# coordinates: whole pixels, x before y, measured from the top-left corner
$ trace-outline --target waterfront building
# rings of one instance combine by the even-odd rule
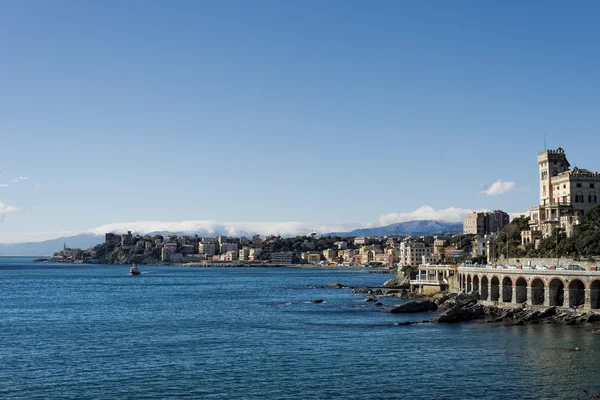
[[[399,266],[415,266],[421,264],[423,256],[428,256],[432,255],[432,247],[428,246],[422,241],[412,241],[406,240],[400,243],[399,256]]]
[[[254,235],[252,239],[252,244],[256,246],[257,246],[261,245],[262,241],[259,235]]]
[[[344,262],[352,262],[353,260],[353,258],[356,254],[355,250],[344,250],[343,254],[343,258]]]
[[[198,247],[199,253],[204,254],[210,255],[214,255],[217,254],[217,242],[207,241],[205,239],[199,243]]]
[[[392,262],[396,262],[399,260],[397,248],[387,248],[384,250],[384,254],[388,256],[391,256]]]
[[[234,261],[238,261],[239,255],[239,254],[238,250],[230,250],[221,255],[221,256],[220,260],[223,261],[230,262]]]
[[[227,253],[229,251],[238,251],[238,249],[239,247],[237,243],[225,242],[224,242],[220,244],[220,251],[223,255],[223,253]]]
[[[170,259],[168,261],[171,263],[183,263],[184,261],[184,255],[181,253],[174,253],[170,255]]]
[[[521,233],[522,244],[526,245],[537,242],[541,238],[550,236],[557,227],[564,229],[568,236],[572,235],[573,227],[579,223],[579,217],[587,212],[590,208],[598,203],[598,192],[600,188],[600,173],[575,167],[571,170],[564,150],[560,147],[555,150],[546,150],[539,152],[537,157],[538,163],[540,184],[539,195],[539,205],[532,207],[530,213],[529,229]]]
[[[510,217],[506,212],[499,210],[495,210],[490,212],[474,212],[467,215],[463,222],[463,233],[483,236],[487,234],[497,232],[510,223]]]
[[[373,260],[375,262],[381,263],[386,265],[390,265],[394,263],[394,259],[393,255],[389,254],[378,254],[374,255]]]
[[[318,264],[321,260],[321,253],[319,252],[308,252],[306,255],[306,261],[311,264]]]
[[[241,261],[248,261],[249,259],[250,253],[250,249],[247,247],[243,247],[243,248],[239,250],[238,259]]]
[[[165,243],[161,250],[161,260],[164,262],[171,261],[171,256],[177,252],[177,243]]]
[[[271,253],[271,263],[273,264],[284,265],[291,264],[293,260],[293,254],[290,250],[286,252],[277,252]]]
[[[329,261],[331,261],[335,258],[337,258],[337,251],[333,249],[327,249],[322,252],[324,257]]]
[[[259,260],[260,255],[262,254],[262,250],[260,249],[254,248],[250,248],[249,251],[248,260],[251,261],[255,261]]]

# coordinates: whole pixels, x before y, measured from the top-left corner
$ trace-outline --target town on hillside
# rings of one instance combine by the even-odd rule
[[[104,243],[85,250],[65,247],[50,258],[49,262],[120,264],[138,263],[142,264],[201,265],[229,264],[262,265],[312,264],[318,266],[351,267],[355,266],[399,268],[441,264],[492,265],[502,262],[508,264],[512,261],[518,264],[520,259],[556,259],[555,268],[562,257],[568,257],[571,264],[580,260],[590,264],[595,262],[594,256],[600,255],[600,208],[597,204],[600,185],[600,173],[578,168],[571,169],[563,148],[539,152],[537,156],[540,181],[539,204],[531,208],[529,212],[510,221],[510,216],[502,210],[470,213],[464,220],[462,233],[421,236],[404,236],[400,235],[344,237],[336,236],[322,236],[315,233],[289,238],[277,236],[230,237],[224,236],[210,237],[166,235],[142,235],[106,233]]]

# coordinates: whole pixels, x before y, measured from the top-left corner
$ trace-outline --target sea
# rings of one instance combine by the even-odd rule
[[[0,399],[585,399],[584,389],[595,395],[600,394],[600,336],[574,326],[531,325],[507,327],[484,323],[394,325],[399,322],[427,320],[432,314],[391,314],[385,309],[406,300],[382,297],[383,307],[365,301],[365,294],[352,294],[350,289],[319,289],[314,286],[336,283],[353,286],[379,286],[392,276],[360,270],[273,268],[190,268],[170,266],[141,266],[142,276],[128,276],[128,266],[38,264],[27,258],[0,258]]]

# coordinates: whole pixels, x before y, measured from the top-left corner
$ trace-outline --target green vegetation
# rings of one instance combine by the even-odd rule
[[[521,246],[520,231],[528,229],[528,218],[522,217],[516,218],[500,232],[496,240],[496,251],[498,255],[506,256],[507,244],[508,239],[508,250],[510,258],[521,257],[570,257],[576,259],[593,260],[594,256],[600,255],[600,205],[596,205],[580,218],[580,224],[575,227],[572,237],[567,237],[566,232],[561,228],[556,228],[552,235],[540,241],[539,248],[535,249],[533,243],[526,246]]]
[[[518,217],[515,218],[499,232],[495,242],[495,246],[497,257],[498,259],[501,255],[505,257],[507,256],[510,258],[527,256],[528,252],[526,248],[521,245],[521,231],[529,229],[529,217]]]

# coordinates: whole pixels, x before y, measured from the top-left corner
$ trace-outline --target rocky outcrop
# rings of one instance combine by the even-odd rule
[[[424,301],[414,301],[410,302],[397,306],[393,307],[390,311],[392,313],[415,313],[433,311],[438,308],[437,304],[429,299]]]
[[[592,323],[600,321],[600,314],[592,312],[584,312],[562,311],[555,307],[551,307],[544,309],[533,309],[527,308],[524,304],[517,307],[507,308],[492,306],[484,306],[477,302],[477,295],[469,294],[459,294],[451,297],[438,306],[444,311],[430,320],[432,323],[455,323],[467,321],[478,320],[489,323],[501,323],[508,326],[513,325],[536,324],[540,323],[555,324],[572,325],[584,323]]]
[[[438,323],[455,323],[473,320],[481,318],[485,313],[484,306],[480,304],[474,303],[471,303],[459,306],[455,306],[447,309],[443,312],[435,317],[431,319],[431,322]]]
[[[334,284],[327,285],[323,285],[315,286],[315,288],[321,288],[319,289],[326,288],[333,288],[337,289],[348,288],[348,286],[346,286],[340,283],[332,283]]]
[[[322,303],[325,301],[322,299],[314,299],[316,300],[311,300],[311,302],[317,304]]]

